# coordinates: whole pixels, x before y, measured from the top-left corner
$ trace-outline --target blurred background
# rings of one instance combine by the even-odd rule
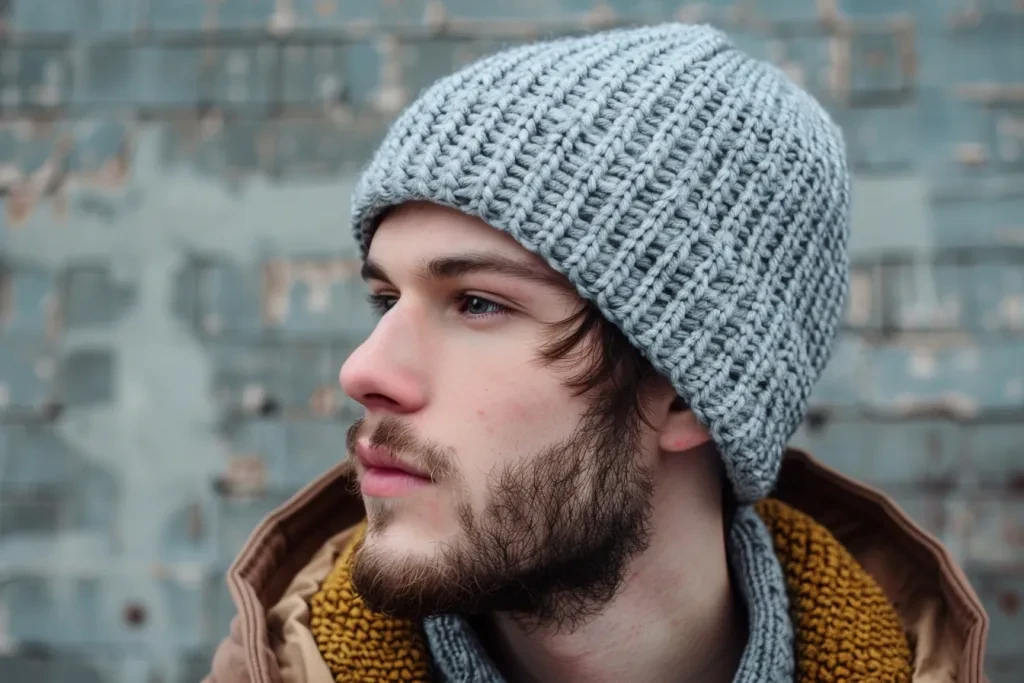
[[[353,179],[398,110],[429,82],[478,56],[517,42],[635,22],[708,21],[724,28],[749,52],[779,64],[821,100],[845,129],[855,175],[852,291],[842,341],[797,440],[831,465],[885,489],[962,562],[993,620],[988,665],[993,683],[1024,681],[1024,143],[1024,3],[1019,0],[721,0],[700,3],[663,0],[200,0],[0,0],[0,680],[39,683],[194,683],[201,678],[233,612],[224,581],[225,568],[261,517],[343,455],[344,431],[357,412],[335,383],[340,364],[372,325],[347,224]]]

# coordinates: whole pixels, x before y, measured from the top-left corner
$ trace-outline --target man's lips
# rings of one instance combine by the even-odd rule
[[[354,455],[361,465],[367,469],[386,470],[394,471],[427,480],[432,479],[428,473],[411,466],[397,458],[386,447],[374,446],[364,441],[358,441],[355,446]]]

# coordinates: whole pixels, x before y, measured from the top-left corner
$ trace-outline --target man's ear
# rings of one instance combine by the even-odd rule
[[[706,428],[696,417],[693,412],[681,398],[676,397],[670,405],[659,435],[659,446],[661,450],[668,452],[682,452],[692,449],[709,441],[710,436]]]

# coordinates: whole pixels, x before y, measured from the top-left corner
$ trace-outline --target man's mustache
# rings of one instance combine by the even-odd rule
[[[369,445],[388,449],[394,457],[429,473],[434,481],[438,481],[456,476],[457,472],[454,462],[454,450],[419,438],[406,422],[394,416],[384,416],[371,428],[365,417],[357,418],[347,431],[346,440],[347,455],[351,457],[357,441],[369,432]]]

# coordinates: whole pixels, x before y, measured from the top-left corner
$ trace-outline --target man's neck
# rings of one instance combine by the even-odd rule
[[[600,613],[570,633],[542,627],[525,631],[514,618],[499,614],[491,618],[485,644],[506,678],[513,683],[546,683],[569,680],[587,683],[628,680],[640,683],[659,681],[703,681],[727,683],[733,679],[747,639],[744,604],[730,585],[724,533],[721,522],[694,501],[679,503],[670,506],[669,501],[656,501],[650,547],[632,561],[622,588]]]

